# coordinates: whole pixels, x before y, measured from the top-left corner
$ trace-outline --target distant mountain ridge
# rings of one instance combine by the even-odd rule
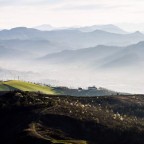
[[[47,40],[53,42],[61,43],[61,44],[65,45],[74,49],[78,49],[82,48],[91,47],[98,45],[111,45],[124,46],[133,44],[144,40],[144,36],[142,33],[138,32],[133,33],[129,34],[120,34],[112,33],[100,30],[96,30],[91,32],[81,32],[81,31],[76,29],[70,30],[66,30],[46,31],[40,31],[35,29],[29,28],[22,27],[18,28],[14,28],[10,30],[4,30],[0,31],[0,40],[13,40],[17,39],[22,40]]]
[[[72,64],[73,65],[81,64],[86,66],[96,68],[94,67],[101,68],[115,68],[115,67],[119,68],[127,66],[127,67],[136,66],[144,66],[144,42],[139,42],[139,43],[125,47],[110,46],[106,46],[100,45],[96,47],[83,49],[77,50],[61,51],[63,52],[47,55],[39,59],[39,61],[55,64],[66,65]]]
[[[100,30],[112,33],[123,34],[127,34],[127,32],[116,26],[111,24],[107,24],[109,25],[98,25],[88,26],[76,28],[77,29],[83,32],[91,32],[96,30]]]
[[[128,33],[117,26],[111,24],[103,25],[99,25],[85,26],[69,27],[54,27],[48,24],[44,24],[42,25],[41,25],[34,27],[35,29],[43,31],[47,31],[58,30],[72,30],[76,29],[74,30],[79,30],[83,32],[91,32],[96,30],[100,30],[112,33],[124,34]]]

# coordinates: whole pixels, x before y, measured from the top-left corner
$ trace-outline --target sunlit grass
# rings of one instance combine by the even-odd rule
[[[10,91],[15,89],[11,87],[7,85],[6,85],[2,82],[0,82],[0,91]]]
[[[1,82],[0,87],[1,87],[0,89],[5,90],[9,90],[8,87],[13,87],[11,88],[17,89],[23,91],[39,92],[41,92],[47,94],[55,94],[55,91],[51,88],[47,86],[44,86],[36,84],[26,82],[22,81],[10,80],[12,81]]]

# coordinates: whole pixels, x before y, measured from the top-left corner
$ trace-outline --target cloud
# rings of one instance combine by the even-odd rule
[[[3,6],[21,6],[28,5],[26,6],[31,5],[41,5],[50,4],[48,5],[56,4],[66,1],[64,0],[0,0],[0,4],[1,8]]]
[[[144,0],[89,0],[0,0],[0,28],[3,27],[12,27],[24,25],[25,26],[31,26],[40,25],[44,23],[50,24],[56,26],[61,26],[82,25],[86,25],[103,24],[114,23],[112,24],[119,23],[126,23],[128,22],[133,23],[135,22],[144,23],[144,20],[141,18],[144,17]]]
[[[71,4],[64,4],[62,5],[57,7],[53,10],[91,10],[104,8],[104,5],[94,5],[88,4],[90,5],[85,5],[81,4],[83,5]]]
[[[94,10],[106,10],[111,9],[126,8],[130,6],[128,5],[113,5],[99,4],[78,4],[80,5],[76,4],[63,4],[65,5],[58,6],[55,8],[53,9],[56,10],[81,10],[79,11],[84,10],[84,11],[91,10],[89,11]]]

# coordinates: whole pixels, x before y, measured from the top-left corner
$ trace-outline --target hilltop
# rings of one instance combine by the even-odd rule
[[[39,85],[40,84],[35,84],[30,82],[26,82],[17,80],[12,80],[8,81],[0,82],[0,91],[7,91],[5,92],[10,91],[15,91],[15,90],[19,91],[17,90],[22,91],[36,92],[40,92],[46,94],[56,94],[56,93],[51,87]]]
[[[114,95],[118,95],[123,93],[113,91],[103,88],[98,88],[94,86],[92,87],[88,87],[88,89],[77,88],[77,89],[65,87],[57,86],[59,87],[54,87],[46,85],[38,84],[30,82],[28,82],[17,80],[11,80],[7,81],[1,81],[0,84],[0,91],[3,92],[16,91],[39,92],[45,94],[58,94],[62,95],[77,96],[97,96]]]

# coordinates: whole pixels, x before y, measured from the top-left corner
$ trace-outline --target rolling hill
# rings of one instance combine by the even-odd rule
[[[99,96],[112,95],[123,94],[125,93],[121,93],[113,91],[103,88],[95,88],[95,86],[93,90],[87,89],[81,89],[83,90],[69,88],[67,87],[54,87],[44,86],[39,84],[35,84],[30,82],[26,82],[17,80],[11,80],[7,81],[1,81],[0,84],[0,92],[5,92],[21,90],[20,91],[36,92],[40,92],[46,94],[60,94],[64,96],[64,95],[75,96]]]
[[[76,50],[67,50],[57,53],[49,54],[45,56],[40,58],[39,60],[43,61],[44,62],[54,63],[58,64],[75,63],[85,63],[85,64],[90,62],[91,61],[95,61],[110,55],[119,51],[124,48],[120,47],[112,46],[109,46],[99,45],[99,46],[82,49]]]
[[[43,57],[39,59],[39,61],[47,63],[65,65],[70,65],[68,64],[75,65],[83,65],[90,68],[90,67],[94,69],[97,68],[119,68],[121,69],[123,67],[138,67],[138,66],[142,67],[144,64],[144,42],[139,42],[139,43],[125,47],[110,46],[106,46],[100,45],[96,47],[88,48],[77,50],[71,50],[63,51],[59,53],[50,54]]]
[[[0,82],[0,91],[12,91],[16,90],[16,89],[10,86],[5,84],[2,82]]]
[[[128,143],[133,144],[143,144],[144,138],[144,95],[132,95],[124,96],[126,95],[114,96],[92,97],[75,97],[55,95],[46,95],[38,93],[26,92],[11,92],[0,96],[0,114],[1,118],[0,123],[0,138],[1,143],[9,144],[124,144]]]
[[[51,88],[47,86],[44,86],[40,85],[27,82],[14,80],[12,80],[10,81],[0,82],[0,91],[10,91],[17,90],[24,91],[37,92],[41,92],[45,94],[56,94],[56,92]]]

